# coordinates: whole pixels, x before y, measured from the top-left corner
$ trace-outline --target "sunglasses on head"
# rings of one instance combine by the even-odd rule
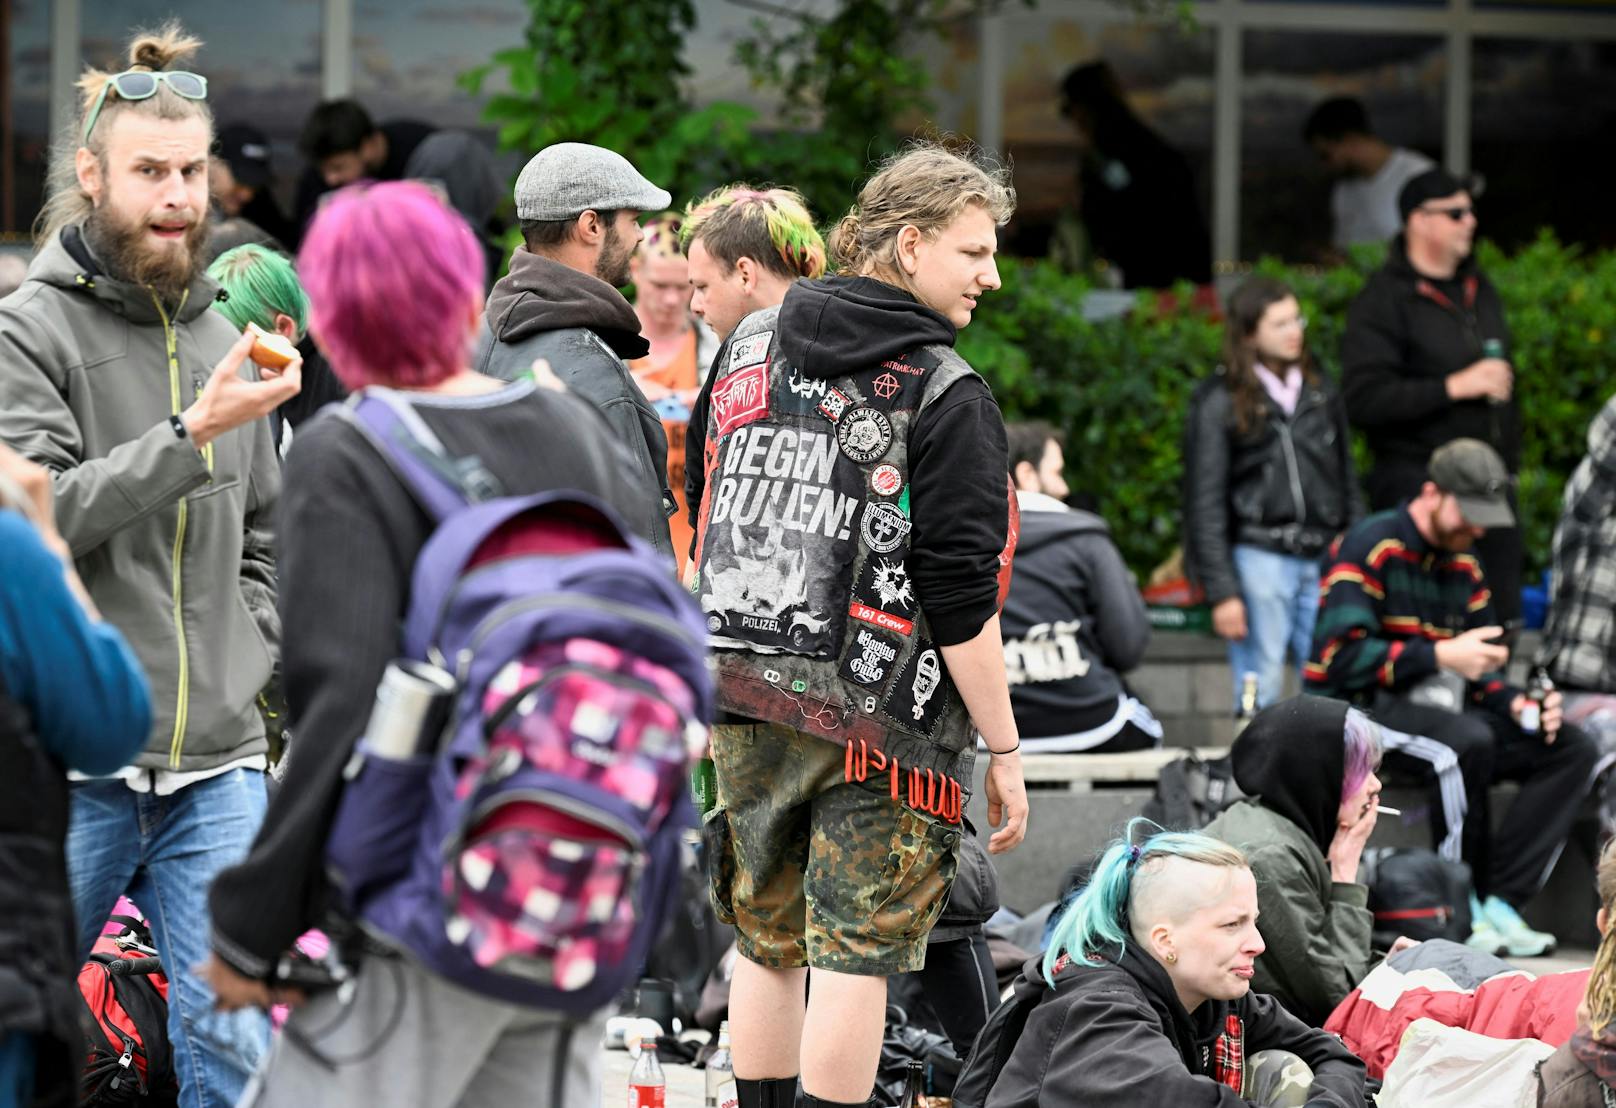
[[[130,70],[110,76],[100,91],[87,118],[83,141],[87,142],[106,101],[109,90],[115,89],[119,98],[128,101],[139,101],[155,96],[161,83],[166,84],[176,94],[189,100],[205,100],[207,95],[207,79],[191,72],[175,71]]]
[[[1462,222],[1466,217],[1475,215],[1475,207],[1468,205],[1455,206],[1438,208],[1422,207],[1420,210],[1428,214],[1436,214],[1445,215],[1454,222]]]

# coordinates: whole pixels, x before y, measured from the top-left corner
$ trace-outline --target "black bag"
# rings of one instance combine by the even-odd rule
[[[81,1015],[86,1046],[80,1105],[166,1107],[177,1104],[178,1084],[168,1032],[168,1004],[154,979],[164,974],[145,923],[130,916],[114,916],[126,929],[115,938],[98,939],[77,980],[84,1005]]]
[[[962,1064],[947,1037],[911,1023],[902,1007],[888,1004],[887,1019],[875,1083],[875,1092],[895,1104],[901,1099],[907,1082],[908,1065],[912,1062],[920,1062],[924,1070],[925,1090],[928,1096],[947,1097],[953,1092]]]
[[[680,892],[640,975],[668,981],[673,987],[674,1013],[686,1028],[695,1026],[705,984],[733,941],[734,929],[720,922],[712,907],[704,861],[687,848],[682,854],[680,870]]]
[[[953,1090],[954,1108],[983,1108],[992,1089],[1015,1047],[1033,1009],[1050,990],[1044,980],[1029,981],[1023,976],[1018,980],[1010,997],[999,1005],[982,1029],[960,1071]]]
[[[1153,798],[1143,807],[1142,815],[1168,831],[1201,830],[1227,807],[1245,796],[1234,781],[1231,759],[1227,756],[1205,761],[1192,752],[1162,768]]]
[[[1472,920],[1470,912],[1471,874],[1467,865],[1448,860],[1426,848],[1383,848],[1364,851],[1358,880],[1368,887],[1368,907],[1376,920],[1372,940],[1375,949],[1388,949],[1400,935],[1419,941],[1441,938],[1463,943],[1470,934]]]

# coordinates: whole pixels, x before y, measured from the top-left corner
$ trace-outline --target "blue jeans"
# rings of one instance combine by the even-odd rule
[[[1235,545],[1232,553],[1246,611],[1247,638],[1227,643],[1237,710],[1244,673],[1255,672],[1258,678],[1258,708],[1264,707],[1281,697],[1287,652],[1299,669],[1309,656],[1319,600],[1319,560],[1277,553],[1251,545]]]
[[[268,1047],[269,1025],[265,1013],[251,1009],[228,1014],[214,1012],[214,995],[193,970],[209,957],[208,888],[219,870],[243,860],[262,821],[267,802],[263,772],[239,768],[164,796],[135,792],[120,780],[81,782],[72,785],[68,853],[69,872],[79,930],[79,954],[86,957],[121,894],[127,894],[146,916],[169,979],[169,1030],[180,1087],[181,1108],[233,1108]]]

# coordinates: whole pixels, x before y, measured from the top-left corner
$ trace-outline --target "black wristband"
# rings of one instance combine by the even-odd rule
[[[1018,740],[1015,746],[1008,750],[1002,751],[996,751],[989,747],[988,748],[990,755],[1005,756],[1019,751],[1021,744]]]
[[[169,422],[177,438],[181,439],[185,439],[189,438],[189,431],[181,415],[176,414],[169,417]]]

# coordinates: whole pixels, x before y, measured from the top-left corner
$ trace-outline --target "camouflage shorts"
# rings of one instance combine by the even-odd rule
[[[1252,1055],[1247,1064],[1245,1099],[1258,1108],[1301,1108],[1308,1103],[1314,1076],[1309,1066],[1295,1054],[1279,1050],[1264,1050]]]
[[[736,926],[739,951],[750,961],[773,968],[813,967],[857,975],[886,975],[918,969],[924,964],[926,938],[941,910],[956,871],[959,827],[892,801],[883,778],[865,783],[844,781],[844,748],[782,725],[718,725],[711,740],[718,781],[718,803],[705,822],[712,896],[720,918]]]

